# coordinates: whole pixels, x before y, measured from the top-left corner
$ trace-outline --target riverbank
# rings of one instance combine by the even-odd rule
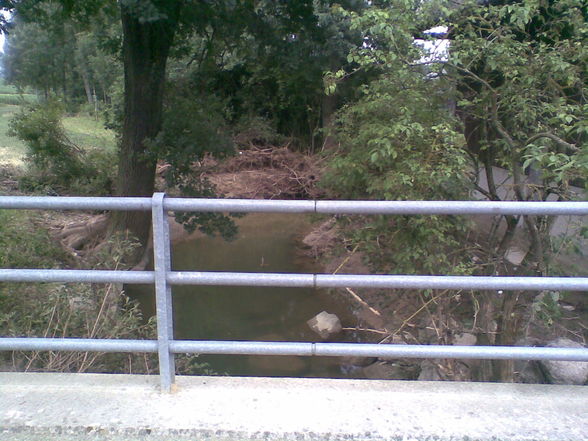
[[[352,306],[353,314],[343,320],[344,338],[359,341],[399,344],[480,344],[480,335],[484,334],[478,323],[478,292],[440,292],[426,293],[415,291],[385,290],[358,290],[344,289],[330,291],[331,297]],[[207,162],[207,177],[218,184],[219,189],[225,196],[245,198],[255,195],[260,198],[305,198],[322,196],[316,184],[320,175],[320,162],[311,157],[290,151],[283,147],[275,150],[257,149],[247,150],[223,163]],[[315,272],[330,273],[366,274],[373,272],[365,262],[367,257],[346,242],[336,217],[315,217],[315,227],[305,234],[299,233],[296,246],[305,257],[312,257],[320,267]],[[424,362],[405,360],[352,359],[343,361],[343,369],[358,377],[398,379],[449,379],[472,380],[482,365],[478,362],[462,362],[458,360],[435,360]],[[586,332],[586,311],[584,299],[569,296],[552,306],[538,296],[531,307],[539,306],[543,309],[522,311],[523,317],[532,319],[527,330],[527,339],[518,342],[523,345],[544,345],[559,338],[571,338],[576,341],[583,339]],[[64,213],[45,217],[44,223],[58,239],[60,232],[78,225],[89,225],[96,219],[94,215]],[[547,381],[540,374],[542,368],[532,363],[517,367],[518,379],[524,381]],[[186,234],[180,224],[172,223],[172,237],[175,243],[195,240],[198,236]],[[159,175],[165,173],[165,163],[159,166]],[[158,179],[159,190],[164,190],[163,179]],[[8,179],[9,185],[14,186],[15,179]],[[550,315],[542,315],[548,307]]]

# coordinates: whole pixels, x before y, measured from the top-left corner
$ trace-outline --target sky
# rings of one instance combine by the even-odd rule
[[[4,49],[5,37],[4,33],[0,33],[0,52],[3,53],[4,53]],[[11,15],[8,11],[2,10],[0,12],[7,20],[9,19]]]

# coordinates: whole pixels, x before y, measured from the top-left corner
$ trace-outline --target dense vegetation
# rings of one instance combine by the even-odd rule
[[[358,199],[468,199],[474,190],[486,200],[568,200],[576,197],[570,185],[585,186],[588,169],[588,78],[588,8],[582,0],[460,2],[399,0],[365,1],[225,1],[95,0],[87,2],[24,0],[1,3],[14,14],[3,26],[9,33],[3,63],[4,78],[22,91],[33,91],[41,102],[23,110],[13,118],[10,132],[28,145],[29,189],[50,187],[59,193],[150,195],[154,189],[156,163],[166,163],[166,184],[182,195],[211,196],[216,191],[200,170],[207,157],[222,159],[234,154],[236,134],[245,133],[253,140],[287,139],[290,147],[325,158],[327,166],[320,183],[330,197]],[[489,234],[477,235],[465,220],[455,217],[341,219],[341,230],[351,248],[364,253],[372,269],[388,273],[544,275],[566,274],[553,260],[562,245],[549,234],[553,219],[535,216],[505,216],[495,219]],[[480,315],[479,328],[482,343],[514,344],[524,328],[520,313],[530,304],[516,291],[497,297],[492,291],[473,294]],[[60,121],[67,112],[86,112],[103,118],[118,135],[118,170],[113,170],[113,152],[85,151],[66,135]],[[148,237],[149,219],[141,213],[124,213],[111,219],[109,232],[128,230],[144,244]],[[235,232],[229,217],[201,216],[182,219],[191,227],[229,235]],[[528,235],[528,254],[515,266],[506,259],[521,221]],[[498,362],[483,369],[481,378],[512,379],[512,364]],[[461,301],[458,294],[427,293],[441,310]],[[512,179],[511,191],[502,192],[494,176],[500,168]]]

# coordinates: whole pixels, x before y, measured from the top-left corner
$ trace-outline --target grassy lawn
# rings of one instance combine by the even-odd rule
[[[7,136],[8,124],[12,116],[19,111],[20,106],[5,104],[0,104],[0,165],[8,165],[14,167],[21,167],[23,164],[22,159],[26,153],[26,146],[19,139]]]
[[[16,138],[7,135],[9,121],[15,113],[19,111],[23,102],[36,102],[36,96],[30,93],[20,94],[14,86],[7,85],[0,79],[0,165],[8,165],[14,167],[23,167],[23,158],[26,153],[26,145]],[[113,151],[117,148],[114,132],[104,129],[101,118],[97,118],[87,115],[75,115],[65,117],[62,122],[68,137],[77,145],[85,150],[94,149]]]
[[[110,130],[105,129],[101,120],[88,115],[77,115],[64,118],[62,122],[68,137],[77,145],[85,150],[95,149],[113,151],[116,149],[116,142],[114,133]],[[7,135],[8,127],[9,122],[12,116],[20,110],[20,106],[8,104],[2,104],[0,101],[0,165],[8,165],[12,167],[20,167],[24,166],[23,159],[26,153],[26,145],[16,138]]]
[[[85,150],[92,149],[97,149],[111,151],[116,149],[115,133],[110,130],[105,129],[101,118],[97,118],[87,115],[67,116],[62,122],[68,137],[77,145]]]
[[[68,137],[77,145],[85,150],[96,149],[114,151],[116,147],[115,136],[113,132],[104,128],[101,120],[87,115],[67,116],[62,122]],[[26,153],[26,145],[16,138],[7,135],[8,127],[9,122],[12,116],[20,110],[20,106],[0,103],[0,164],[16,167],[20,167],[24,164],[22,160]]]

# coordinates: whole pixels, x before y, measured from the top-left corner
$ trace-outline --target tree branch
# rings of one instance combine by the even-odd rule
[[[546,138],[550,139],[555,142],[560,146],[572,152],[579,152],[580,150],[576,145],[567,142],[555,135],[549,132],[542,132],[544,133],[539,133],[531,137],[525,142],[525,146],[530,144],[535,141],[542,138]]]

